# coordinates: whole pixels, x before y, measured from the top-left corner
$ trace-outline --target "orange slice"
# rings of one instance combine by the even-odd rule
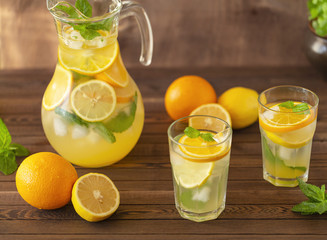
[[[129,82],[127,86],[123,88],[119,87],[114,87],[118,103],[126,103],[131,101],[135,95],[136,90],[137,92],[136,84],[132,81],[134,80],[129,80]]]
[[[179,143],[184,145],[179,145],[180,150],[187,156],[192,157],[189,159],[188,157],[188,160],[195,161],[207,162],[216,161],[223,158],[224,157],[229,153],[229,148],[227,143],[217,144],[216,140],[212,142],[207,142],[202,139],[201,137],[195,138],[191,138],[186,135],[184,135],[179,139]],[[201,133],[206,133],[203,131],[201,131]]]
[[[78,85],[77,85],[72,92],[71,97],[71,105],[75,113],[84,120],[92,122],[102,121],[106,119],[112,114],[115,109],[116,105],[116,95],[114,90],[112,86],[105,82],[100,80],[90,80],[86,82]]]
[[[69,71],[65,69],[58,64],[56,67],[54,74],[44,94],[42,102],[42,106],[47,110],[53,110],[63,102],[70,92],[72,87],[73,79],[72,73]]]
[[[260,114],[259,119],[259,123],[262,128],[267,131],[279,133],[293,131],[304,127],[308,125],[314,121],[316,117],[315,113],[313,109],[309,110],[307,114],[303,113],[298,113],[294,112],[290,109],[284,108],[279,108],[278,103],[269,108],[273,111],[268,110]],[[294,102],[295,106],[301,102]]]
[[[119,88],[119,87],[123,88],[127,86],[129,82],[129,77],[125,67],[122,61],[120,54],[118,54],[118,56],[111,66],[106,70],[96,75],[95,78],[105,81],[109,83],[113,86]]]

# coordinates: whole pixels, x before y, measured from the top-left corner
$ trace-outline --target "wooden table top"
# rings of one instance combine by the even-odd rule
[[[258,123],[233,133],[232,151],[228,182],[226,209],[218,219],[201,223],[197,223],[182,219],[175,208],[174,203],[171,169],[168,152],[167,128],[171,122],[164,108],[164,93],[171,81],[184,74],[197,74],[209,80],[215,88],[218,95],[229,88],[238,85],[252,88],[260,92],[269,87],[284,84],[298,85],[308,88],[317,93],[320,99],[317,128],[314,138],[309,179],[309,183],[320,185],[327,183],[327,82],[311,69],[304,68],[288,68],[190,69],[154,69],[138,68],[129,70],[142,92],[145,106],[145,123],[141,138],[133,150],[126,158],[111,166],[97,169],[77,168],[79,176],[91,171],[107,174],[115,183],[121,193],[121,204],[117,211],[111,218],[99,223],[90,223],[83,220],[76,214],[71,203],[61,209],[48,211],[36,209],[27,204],[19,195],[15,186],[15,174],[7,176],[0,173],[0,240],[25,239],[138,239],[142,240],[155,239],[326,239],[327,231],[326,225],[327,215],[302,216],[291,211],[292,206],[306,199],[298,188],[278,188],[263,180],[260,138]],[[53,70],[22,70],[20,71],[0,71],[0,116],[7,125],[14,141],[24,145],[33,153],[43,151],[54,151],[47,141],[42,129],[40,113],[42,95],[52,75]]]

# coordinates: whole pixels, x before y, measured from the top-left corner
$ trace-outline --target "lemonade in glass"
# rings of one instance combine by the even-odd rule
[[[67,160],[77,165],[85,167],[100,167],[109,165],[120,160],[130,152],[140,137],[144,121],[144,110],[142,97],[138,88],[134,81],[126,70],[122,60],[117,39],[118,31],[118,21],[120,17],[135,15],[142,32],[142,54],[140,60],[144,65],[150,65],[152,54],[152,33],[149,21],[142,7],[138,4],[130,1],[121,3],[121,0],[108,0],[99,2],[90,0],[74,1],[61,1],[47,0],[48,8],[54,17],[59,40],[58,55],[58,62],[53,77],[44,94],[42,102],[42,122],[45,133],[53,148]]]
[[[221,214],[225,207],[227,182],[230,158],[230,153],[232,134],[232,130],[229,124],[218,118],[210,116],[200,115],[194,115],[188,117],[182,118],[172,123],[168,130],[170,161],[172,166],[175,203],[177,209],[182,217],[193,221],[200,222],[215,219]]]
[[[316,127],[318,104],[319,100],[316,94],[309,90],[301,87],[293,86],[278,86],[266,90],[259,95],[259,123],[261,135],[263,163],[263,175],[264,179],[276,186],[293,187],[298,185],[297,177],[306,182],[308,179],[312,142]]]

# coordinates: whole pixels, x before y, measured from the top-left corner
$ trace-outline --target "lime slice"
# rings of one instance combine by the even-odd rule
[[[44,109],[49,110],[53,110],[63,102],[71,90],[72,87],[73,77],[71,72],[65,69],[58,64],[56,67],[54,74],[44,94],[42,102]]]
[[[178,184],[179,184],[185,188],[193,188],[202,186],[208,179],[211,175],[214,167],[214,162],[203,162],[205,163],[195,162],[189,161],[181,157],[181,156],[174,152],[172,152],[171,155],[172,168],[173,170],[174,176]]]
[[[107,83],[103,81],[97,80],[90,80],[86,82],[76,86],[72,92],[71,97],[71,105],[75,113],[84,120],[92,122],[102,121],[106,119],[112,114],[115,109],[116,105],[116,95],[114,90],[112,86]]]

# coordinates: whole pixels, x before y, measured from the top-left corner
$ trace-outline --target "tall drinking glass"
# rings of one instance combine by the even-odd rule
[[[227,183],[232,135],[232,130],[229,124],[218,118],[209,116],[195,115],[179,119],[172,123],[168,130],[168,134],[170,158],[172,169],[175,200],[176,207],[182,217],[194,221],[198,222],[216,219],[225,208],[225,204]]]
[[[259,121],[261,136],[263,164],[263,175],[264,179],[276,186],[290,187],[294,187],[298,185],[297,177],[304,181],[308,180],[309,167],[310,161],[312,141],[315,132],[318,106],[319,99],[316,94],[309,90],[298,86],[278,86],[266,90],[259,95]]]

